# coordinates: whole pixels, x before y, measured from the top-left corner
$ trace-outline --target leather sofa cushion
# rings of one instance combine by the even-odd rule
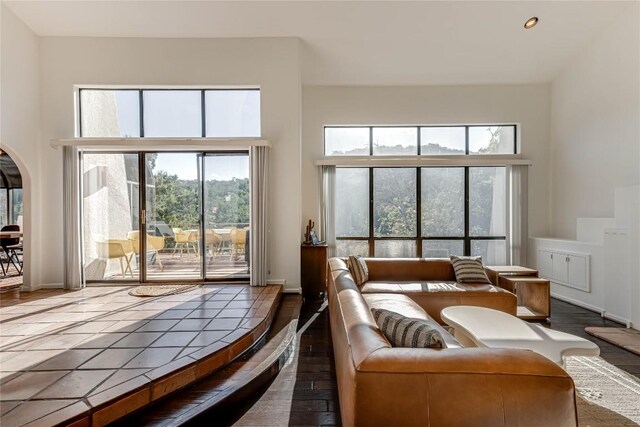
[[[435,281],[455,281],[455,275],[451,261],[448,259],[429,259],[407,258],[396,258],[392,259],[382,258],[365,258],[369,273],[369,280],[372,281]]]
[[[382,309],[392,311],[401,314],[406,317],[422,319],[427,321],[431,327],[439,332],[443,338],[447,348],[461,348],[460,343],[439,324],[432,318],[415,302],[407,296],[400,294],[392,294],[375,293],[371,294],[363,294],[362,296],[370,308]]]
[[[459,292],[501,292],[503,290],[492,285],[484,284],[461,284],[454,281],[367,281],[360,289],[362,293],[400,293],[404,294],[417,293]]]

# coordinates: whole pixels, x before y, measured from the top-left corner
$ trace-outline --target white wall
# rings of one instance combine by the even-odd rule
[[[551,112],[552,232],[554,236],[572,239],[576,237],[576,218],[581,217],[614,217],[614,188],[640,184],[640,33],[639,29],[640,3],[631,2],[628,11],[606,28],[600,36],[586,47],[552,83]]]
[[[530,170],[529,212],[529,231],[532,236],[548,234],[549,228],[549,119],[550,85],[540,85],[383,87],[341,87],[309,86],[303,88],[302,215],[304,219],[311,218],[318,221],[318,172],[313,162],[323,157],[323,125],[383,124],[462,124],[485,123],[520,123],[522,155],[534,162]]]
[[[49,147],[50,139],[74,136],[74,84],[129,85],[259,85],[261,89],[262,127],[263,136],[272,142],[271,158],[269,223],[270,227],[269,259],[270,279],[286,279],[288,289],[299,288],[300,198],[300,101],[299,40],[294,38],[254,39],[153,39],[131,38],[79,38],[45,37],[41,40],[42,134],[40,142],[42,157],[42,176],[47,177],[42,184],[42,204],[47,207],[40,238],[47,256],[43,258],[41,267],[43,283],[62,281],[62,152]]]
[[[22,175],[23,185],[24,233],[24,289],[29,289],[32,284],[40,283],[41,277],[40,263],[42,253],[40,249],[41,237],[40,225],[44,215],[40,198],[40,183],[42,179],[40,164],[41,152],[39,148],[40,136],[39,130],[40,116],[39,108],[40,96],[39,73],[39,38],[25,25],[4,4],[0,4],[0,62],[0,86],[1,90],[0,123],[0,145],[3,151],[8,152],[19,168]]]

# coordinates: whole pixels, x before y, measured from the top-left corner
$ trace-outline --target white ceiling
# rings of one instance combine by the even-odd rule
[[[273,37],[299,37],[302,41],[303,83],[308,84],[404,85],[481,84],[504,84],[548,82],[608,24],[632,5],[629,1],[478,1],[373,2],[365,1],[343,2],[201,1],[4,1],[37,35],[45,36],[147,37],[184,38]],[[541,21],[533,30],[523,30],[524,21],[535,14]]]

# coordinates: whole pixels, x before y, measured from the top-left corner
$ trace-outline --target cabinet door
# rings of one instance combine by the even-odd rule
[[[588,288],[587,283],[587,262],[585,256],[572,255],[568,255],[568,283],[578,288],[584,289],[586,290]]]
[[[568,281],[568,256],[564,254],[555,252],[552,255],[552,261],[553,277],[552,275],[553,280],[565,283],[569,282]]]
[[[538,250],[538,265],[537,267],[539,271],[540,276],[548,279],[552,279],[553,275],[552,258],[552,252],[544,250]]]

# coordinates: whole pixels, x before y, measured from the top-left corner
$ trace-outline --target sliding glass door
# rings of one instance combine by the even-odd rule
[[[147,233],[146,244],[146,277],[147,281],[166,280],[185,281],[202,279],[203,275],[200,253],[200,228],[201,208],[200,185],[201,153],[191,153],[160,152],[160,153],[144,153],[145,185],[145,228]]]
[[[204,220],[205,228],[204,253],[206,260],[206,277],[214,279],[243,278],[248,279],[250,258],[249,243],[250,236],[249,225],[249,164],[248,153],[207,153],[204,157]]]
[[[85,279],[89,282],[127,281],[144,282],[184,282],[206,280],[248,280],[250,260],[249,187],[249,158],[247,152],[157,152],[111,153],[84,152],[82,156],[82,194],[83,263]]]

